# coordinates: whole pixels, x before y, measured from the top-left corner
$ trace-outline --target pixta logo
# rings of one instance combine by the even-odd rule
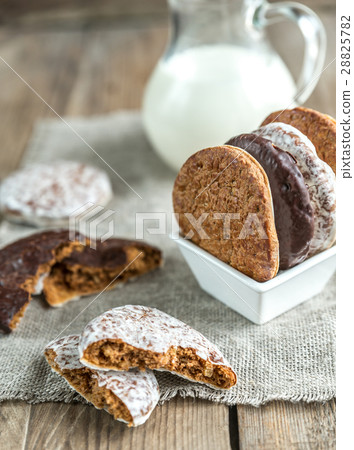
[[[90,202],[75,210],[70,216],[69,219],[69,239],[73,241],[77,239],[76,233],[80,233],[80,238],[83,244],[87,244],[85,237],[89,239],[89,245],[91,249],[96,249],[98,241],[103,242],[112,237],[114,233],[114,217],[115,211],[106,209],[102,206],[94,204]]]

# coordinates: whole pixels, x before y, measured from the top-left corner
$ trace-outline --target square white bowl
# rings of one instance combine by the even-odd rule
[[[174,239],[202,289],[214,297],[256,324],[263,324],[291,309],[321,292],[335,271],[336,265],[336,248],[333,247],[319,254],[288,270],[279,272],[276,277],[266,282],[261,283],[256,281],[228,265],[183,237]]]

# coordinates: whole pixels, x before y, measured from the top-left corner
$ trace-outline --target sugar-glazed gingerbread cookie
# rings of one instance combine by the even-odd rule
[[[279,247],[274,218],[272,196],[267,175],[259,163],[247,152],[239,148],[225,145],[199,151],[190,157],[182,167],[175,181],[173,192],[173,205],[182,235],[186,236],[199,246],[236,269],[260,282],[269,280],[277,274],[279,263]]]
[[[263,122],[260,126],[263,126],[273,122],[282,122],[291,125],[301,131],[312,142],[316,149],[318,156],[330,166],[335,174],[336,170],[336,120],[330,116],[308,108],[301,107],[297,107],[290,110],[278,111],[271,113]]]
[[[276,146],[289,153],[294,157],[307,185],[314,214],[314,235],[310,244],[309,257],[315,254],[327,249],[334,243],[336,235],[336,206],[335,183],[335,176],[331,168],[317,156],[316,149],[308,138],[297,129],[290,125],[278,122],[274,122],[264,126],[254,132],[254,133],[271,140]]]
[[[45,356],[52,369],[64,377],[67,383],[98,409],[104,409],[114,416],[116,420],[122,421],[132,426],[137,426],[142,424],[148,419],[159,400],[159,389],[157,381],[152,371],[141,372],[137,370],[125,371],[103,371],[91,370],[80,363],[78,351],[79,335],[72,335],[57,339],[49,344],[45,349]]]
[[[184,323],[157,309],[138,305],[128,305],[110,310],[90,322],[84,329],[81,335],[79,347],[80,361],[89,368],[109,370],[127,370],[134,367],[144,370],[148,368],[169,371],[192,381],[206,383],[215,388],[228,389],[236,384],[236,375],[217,347],[206,339],[203,335]]]
[[[0,209],[9,220],[22,223],[26,223],[37,226],[60,226],[67,225],[69,216],[84,205],[90,203],[105,206],[112,197],[112,190],[109,178],[105,172],[98,168],[74,161],[52,161],[54,162],[35,164],[13,173],[3,181],[0,187]]]

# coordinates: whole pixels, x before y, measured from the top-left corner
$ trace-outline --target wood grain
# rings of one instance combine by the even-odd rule
[[[129,428],[113,419],[110,415],[103,411],[97,411],[94,407],[80,404],[59,404],[45,403],[32,406],[28,427],[28,431],[25,446],[26,450],[43,449],[50,450],[73,449],[77,450],[84,449],[90,450],[103,448],[112,449],[152,449],[156,450],[185,449],[202,450],[219,448],[225,450],[231,449],[230,444],[228,426],[228,408],[224,405],[217,405],[206,401],[179,398],[156,408],[147,423],[137,428]]]
[[[15,26],[24,29],[30,29],[34,27],[38,29],[51,29],[55,28],[66,29],[81,27],[101,26],[105,27],[109,24],[125,26],[129,26],[133,25],[137,26],[159,21],[166,21],[168,12],[166,0],[151,0],[147,1],[127,0],[54,0],[49,1],[45,0],[31,0],[31,2],[24,0],[3,0],[0,4],[0,14],[1,22],[6,26],[11,27]]]
[[[159,57],[162,53],[167,40],[167,27],[159,27],[154,29],[122,30],[90,31],[85,33],[85,43],[79,67],[79,74],[75,88],[70,95],[65,113],[69,115],[88,114],[95,112],[108,112],[120,109],[135,109],[140,108],[145,85]]]
[[[104,113],[118,109],[136,108],[140,106],[143,89],[147,79],[162,50],[166,40],[167,27],[153,29],[93,31],[45,32],[27,33],[19,39],[8,40],[7,35],[0,33],[0,55],[61,115]],[[198,400],[178,398],[158,408],[145,426],[137,429],[128,429],[123,425],[116,422],[107,414],[85,405],[46,404],[28,405],[17,402],[10,402],[9,406],[2,405],[0,411],[4,410],[4,430],[9,416],[18,428],[20,439],[16,433],[7,433],[9,449],[21,448],[25,440],[25,448],[118,448],[143,448],[169,449],[174,448],[213,449],[220,443],[224,449],[229,449],[228,407]],[[0,66],[0,81],[7,84],[9,91],[0,91],[0,102],[6,106],[6,122],[0,122],[0,135],[5,137],[8,151],[0,151],[1,175],[5,175],[17,166],[35,121],[41,117],[55,117],[54,113],[7,67]],[[22,415],[25,409],[28,423],[24,429]],[[31,60],[23,57],[31,53]]]
[[[51,19],[51,26],[53,20],[65,22],[72,20],[92,18],[96,21],[104,17],[105,19],[125,15],[145,15],[150,14],[167,13],[167,0],[151,0],[147,1],[127,0],[51,0],[49,3],[48,0],[20,0],[2,0],[0,7],[0,16],[3,23],[13,23],[15,20],[18,23],[33,23],[34,20],[37,25],[42,21],[47,23]],[[335,0],[303,0],[302,3],[313,8],[335,8]],[[269,0],[273,3],[280,0]]]
[[[1,3],[0,12],[4,26],[0,28],[0,54],[50,105],[59,115],[78,115],[101,114],[120,109],[139,108],[146,81],[165,45],[167,37],[166,8],[165,0],[154,0],[150,2],[119,0],[70,1],[66,0],[50,2],[39,0],[29,3],[22,0],[8,1]],[[233,448],[256,449],[284,449],[333,448],[334,440],[335,405],[333,401],[326,404],[294,404],[279,402],[257,408],[238,406],[231,418],[229,431],[229,409],[225,406],[197,400],[177,398],[158,408],[148,422],[142,428],[130,429],[112,420],[109,415],[86,405],[45,404],[31,405],[20,402],[4,402],[0,408],[0,447],[7,449],[121,448],[192,449],[230,449],[230,435]],[[6,87],[0,90],[1,117],[0,124],[0,177],[4,176],[18,165],[36,120],[43,117],[55,117],[54,113],[0,60],[0,85]],[[298,68],[295,62],[301,52],[301,37],[287,24],[282,24],[271,29],[269,34],[295,74]],[[308,105],[334,115],[334,100],[335,72],[333,63],[323,75]],[[328,32],[329,43],[327,62],[334,56],[334,25],[333,0],[307,0],[306,4],[324,6],[319,12]],[[15,33],[7,24],[19,26]]]
[[[31,405],[23,402],[5,401],[0,405],[0,448],[3,450],[11,450],[24,448],[28,427]]]
[[[59,115],[77,115],[100,114],[120,109],[135,109],[140,107],[144,86],[165,45],[167,37],[167,26],[152,29],[122,30],[68,31],[64,33],[59,31],[25,33],[21,36],[10,33],[12,38],[8,40],[8,34],[0,32],[0,55],[12,69],[18,73]],[[7,87],[0,90],[0,102],[3,113],[0,122],[0,136],[2,137],[0,175],[0,179],[17,167],[36,120],[42,117],[56,117],[55,113],[4,63],[0,59],[0,85]]]
[[[7,87],[0,90],[0,102],[3,112],[0,124],[0,134],[2,138],[1,155],[0,177],[17,166],[30,135],[35,121],[40,117],[55,117],[55,115],[29,87],[30,86],[50,105],[60,114],[64,113],[67,100],[77,76],[77,62],[80,58],[82,41],[82,34],[75,32],[57,35],[53,34],[37,33],[14,37],[10,41],[0,42],[0,55],[13,70],[8,67],[4,62],[0,61],[0,84]],[[20,75],[25,81],[20,80]]]
[[[299,449],[303,450],[322,449],[330,450],[335,448],[335,401],[333,400],[324,404],[316,403],[307,404],[303,403],[292,404],[288,402],[274,402],[266,405],[260,408],[256,408],[248,406],[238,406],[238,421],[240,444],[240,449],[250,450],[254,449],[261,450],[286,449],[288,450]]]

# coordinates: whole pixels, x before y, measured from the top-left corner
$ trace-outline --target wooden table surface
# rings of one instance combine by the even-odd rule
[[[121,109],[136,109],[140,107],[144,86],[166,43],[167,33],[166,7],[161,0],[145,2],[102,1],[103,7],[98,9],[95,0],[90,9],[84,1],[74,6],[65,1],[66,8],[41,10],[34,13],[24,7],[18,11],[0,11],[0,55],[59,115],[80,115],[101,114]],[[201,400],[177,398],[157,408],[147,423],[136,429],[129,429],[106,413],[86,405],[51,403],[32,405],[21,402],[7,401],[0,405],[0,449],[99,449],[103,448],[136,449],[272,449],[329,449],[335,447],[335,400],[322,404],[274,402],[259,408],[247,406],[229,407]],[[4,62],[0,59],[0,139],[0,177],[5,176],[18,165],[36,119],[56,116]],[[335,66],[331,63],[324,73],[316,90],[306,104],[335,116]],[[297,58],[301,53],[301,40],[295,29],[286,25],[278,25],[271,31],[271,37],[291,68],[295,69]],[[327,64],[334,59],[335,4],[333,0],[312,0],[309,4],[317,11],[326,25],[329,41],[327,57]]]

